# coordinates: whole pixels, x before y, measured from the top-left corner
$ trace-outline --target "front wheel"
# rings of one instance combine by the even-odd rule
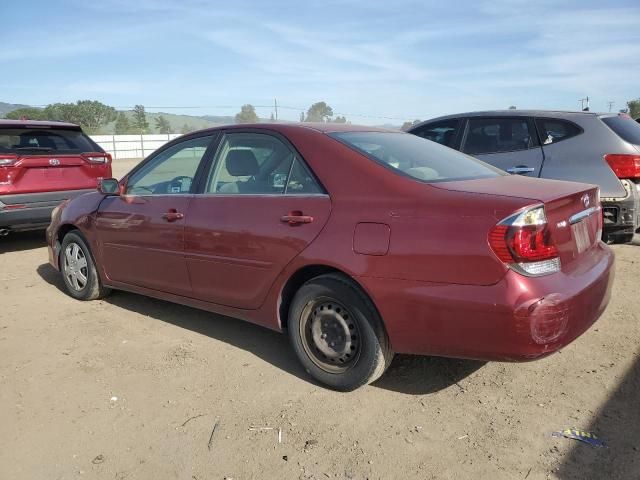
[[[110,289],[103,287],[100,281],[92,255],[86,242],[80,234],[72,231],[65,235],[61,247],[59,263],[65,286],[68,294],[73,297],[80,300],[93,300],[105,297],[110,293]]]
[[[304,284],[296,294],[290,307],[288,326],[289,336],[296,354],[308,373],[319,381],[336,390],[351,391],[374,381],[382,375],[391,362],[393,355],[381,318],[371,301],[354,282],[344,276],[336,274],[318,276]]]

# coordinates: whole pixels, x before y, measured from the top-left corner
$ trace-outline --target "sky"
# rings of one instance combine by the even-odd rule
[[[592,110],[607,111],[612,100],[614,111],[625,107],[626,101],[640,97],[640,5],[639,1],[543,0],[444,1],[312,0],[237,0],[221,2],[197,0],[36,0],[17,2],[0,0],[0,101],[36,105],[93,98],[123,110],[142,103],[148,110],[197,115],[234,115],[246,102],[257,106],[258,115],[269,118],[277,98],[280,119],[294,120],[315,101],[326,101],[335,112],[358,124],[398,124],[405,120],[426,119],[445,114],[507,107],[578,110],[581,98],[590,97]]]

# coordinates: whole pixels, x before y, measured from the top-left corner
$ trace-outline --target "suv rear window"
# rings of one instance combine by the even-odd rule
[[[624,115],[616,115],[618,116],[605,117],[601,117],[602,121],[620,137],[624,140],[635,145],[640,145],[640,123],[634,121],[631,117]]]
[[[506,173],[481,161],[439,144],[411,134],[398,132],[342,132],[329,134],[334,138],[388,168],[427,183],[493,177],[506,175]]]
[[[79,130],[61,129],[19,128],[2,128],[0,131],[0,153],[47,153],[49,152],[64,153],[103,152],[101,148]]]

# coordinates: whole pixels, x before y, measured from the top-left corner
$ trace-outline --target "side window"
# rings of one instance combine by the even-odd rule
[[[535,120],[543,145],[546,145],[554,143],[573,137],[582,133],[582,129],[573,123],[564,120],[539,118]]]
[[[415,130],[411,131],[411,133],[421,137],[441,144],[454,149],[456,137],[459,129],[460,120],[454,119],[452,120],[447,120],[427,125]]]
[[[468,130],[463,151],[469,154],[481,154],[507,152],[523,150],[538,146],[538,144],[535,134],[531,131],[529,121],[526,117],[516,117],[512,118],[470,118]]]
[[[277,138],[268,134],[250,133],[229,133],[224,136],[218,151],[214,165],[210,173],[206,188],[206,193],[235,194],[274,194],[317,193],[322,191],[293,151],[285,144]]]
[[[319,185],[315,179],[310,173],[305,165],[296,157],[292,166],[285,193],[288,194],[321,194],[325,192],[323,190]]]
[[[208,136],[188,140],[175,145],[160,153],[132,175],[127,183],[127,194],[138,195],[161,195],[184,194],[192,193],[193,182],[196,172],[204,154],[213,137]]]

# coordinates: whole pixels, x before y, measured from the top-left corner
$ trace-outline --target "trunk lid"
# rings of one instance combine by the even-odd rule
[[[65,126],[48,125],[39,123],[21,125],[17,124],[0,127],[0,194],[19,194],[88,189],[96,187],[100,178],[107,178],[111,176],[111,157],[81,131],[79,127],[71,125]]]
[[[602,225],[602,215],[598,187],[594,185],[553,180],[531,178],[514,175],[493,178],[432,184],[438,188],[492,195],[523,198],[531,200],[531,205],[543,204],[552,239],[557,248],[563,271],[571,270],[579,265],[579,260],[588,253],[600,240]]]

